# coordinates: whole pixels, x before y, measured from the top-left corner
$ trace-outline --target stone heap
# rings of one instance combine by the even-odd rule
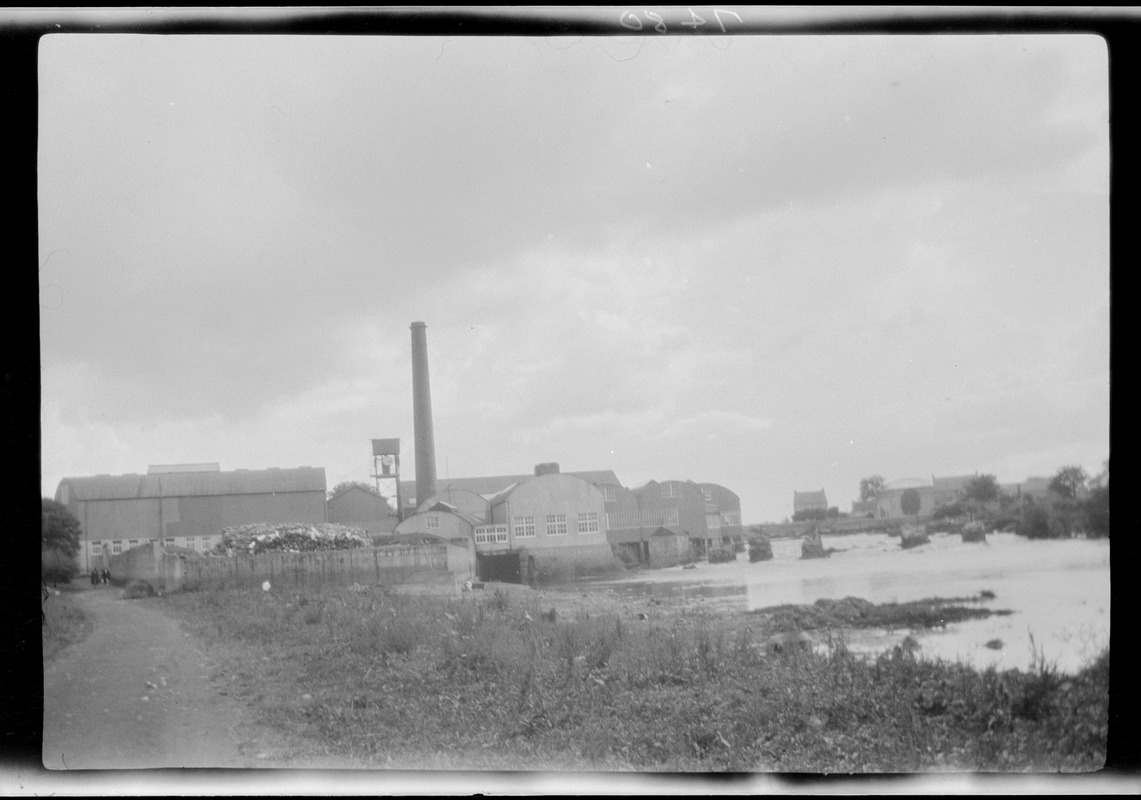
[[[925,525],[920,525],[904,524],[901,531],[901,548],[908,549],[929,543],[929,537]]]
[[[222,541],[212,551],[217,555],[254,555],[265,552],[302,552],[351,549],[371,546],[371,541],[365,529],[330,523],[255,523],[224,528],[221,532]]]
[[[970,522],[963,526],[961,533],[962,542],[986,542],[986,531],[983,523],[978,521]]]
[[[823,545],[819,530],[815,525],[805,534],[802,544],[802,559],[826,558],[828,554]]]

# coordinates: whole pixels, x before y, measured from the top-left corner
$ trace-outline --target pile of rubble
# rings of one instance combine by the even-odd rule
[[[231,556],[245,554],[254,555],[265,552],[302,552],[352,549],[371,546],[369,535],[364,529],[330,523],[255,523],[224,528],[221,532],[221,542],[212,550],[215,555]]]

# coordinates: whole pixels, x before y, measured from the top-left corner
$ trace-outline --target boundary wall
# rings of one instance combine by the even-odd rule
[[[213,556],[194,557],[166,552],[157,542],[137,547],[111,558],[109,567],[113,581],[144,580],[158,590],[166,592],[207,588],[259,587],[267,579],[274,587],[315,587],[328,584],[335,585],[369,584],[396,585],[406,583],[414,575],[422,577],[424,573],[450,574],[460,581],[475,577],[475,557],[471,550],[449,545],[405,545],[298,553],[278,552],[229,557]]]

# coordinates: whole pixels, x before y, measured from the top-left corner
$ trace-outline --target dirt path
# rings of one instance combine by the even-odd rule
[[[272,738],[249,722],[249,712],[217,689],[211,681],[212,662],[177,622],[141,601],[125,600],[119,588],[102,587],[73,595],[82,608],[94,618],[94,630],[86,640],[66,650],[44,670],[44,712],[43,765],[48,769],[127,769],[181,767],[245,767],[268,766],[262,741]]]

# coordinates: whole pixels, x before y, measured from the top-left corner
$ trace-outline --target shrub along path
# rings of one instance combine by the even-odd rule
[[[248,713],[211,678],[211,662],[174,620],[150,606],[155,601],[124,600],[122,590],[111,586],[75,593],[76,603],[95,621],[91,634],[45,665],[43,759],[45,767],[52,770],[161,768],[166,767],[235,767],[264,765],[274,737],[248,723]]]

